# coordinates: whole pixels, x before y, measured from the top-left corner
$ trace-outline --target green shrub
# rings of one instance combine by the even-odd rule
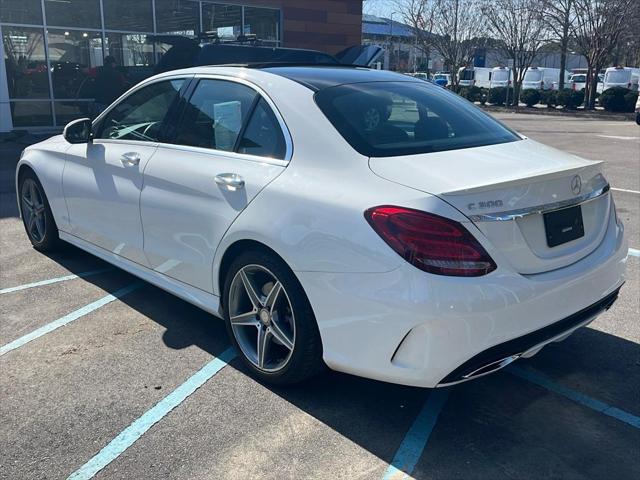
[[[627,105],[626,95],[635,93],[621,87],[614,87],[604,91],[599,98],[599,103],[603,106],[606,111],[618,112],[633,111],[633,106]]]
[[[574,109],[580,105],[584,102],[584,91],[575,91],[571,89],[566,88],[556,92],[556,103],[568,109]]]
[[[488,95],[488,89],[484,88],[485,87],[480,87],[479,98],[479,102],[483,105],[485,105],[487,101]]]
[[[510,106],[513,102],[513,88],[501,87],[497,87],[489,89],[487,101],[491,104],[496,105],[504,105],[507,100],[507,94],[508,96]]]
[[[541,99],[541,94],[539,90],[535,89],[526,89],[521,91],[520,96],[520,101],[524,103],[529,107],[531,107],[539,103]]]
[[[630,91],[625,94],[624,98],[625,104],[625,112],[634,112],[639,93],[634,91]]]
[[[481,88],[474,86],[464,87],[460,89],[459,94],[461,96],[472,102],[481,101]]]
[[[541,93],[541,98],[540,103],[542,104],[546,104],[548,108],[552,108],[556,106],[557,104],[557,92],[554,90],[543,90]]]

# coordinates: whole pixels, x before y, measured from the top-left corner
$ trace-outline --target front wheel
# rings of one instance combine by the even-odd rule
[[[59,241],[58,230],[48,201],[41,184],[35,174],[31,171],[28,171],[21,176],[19,185],[21,213],[24,226],[27,234],[34,248],[40,251],[45,252],[55,250],[59,245]]]
[[[230,337],[245,363],[256,377],[266,382],[283,385],[297,383],[314,375],[323,369],[321,340],[313,312],[301,285],[284,262],[269,253],[260,251],[250,251],[242,254],[232,263],[226,278],[223,295],[225,320]]]

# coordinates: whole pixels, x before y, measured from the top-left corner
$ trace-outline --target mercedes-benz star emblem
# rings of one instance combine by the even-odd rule
[[[581,184],[581,179],[579,175],[577,175],[572,178],[571,183],[571,189],[574,195],[578,195],[581,191],[582,183]]]

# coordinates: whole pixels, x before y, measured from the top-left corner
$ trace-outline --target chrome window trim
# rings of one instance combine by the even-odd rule
[[[218,150],[204,147],[199,147],[187,145],[167,143],[157,143],[158,148],[190,152],[237,160],[249,161],[259,163],[286,167],[289,163],[289,161],[285,159],[278,159],[269,157],[265,157],[222,150]]]
[[[605,185],[589,193],[580,196],[565,200],[537,206],[500,212],[475,215],[470,215],[469,218],[474,222],[507,221],[518,219],[533,215],[546,213],[586,203],[596,199],[608,193],[611,186],[607,183]]]

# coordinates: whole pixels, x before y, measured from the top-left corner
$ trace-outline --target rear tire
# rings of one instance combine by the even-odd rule
[[[48,252],[56,250],[60,244],[58,229],[56,224],[48,201],[42,185],[33,171],[29,170],[20,176],[19,188],[19,197],[21,214],[24,226],[28,237],[35,249],[42,252]]]
[[[233,261],[225,278],[223,293],[224,317],[230,339],[253,376],[264,382],[280,385],[289,385],[303,381],[321,372],[324,368],[321,340],[315,317],[304,290],[295,276],[286,264],[274,255],[265,251],[251,250],[241,254]]]

